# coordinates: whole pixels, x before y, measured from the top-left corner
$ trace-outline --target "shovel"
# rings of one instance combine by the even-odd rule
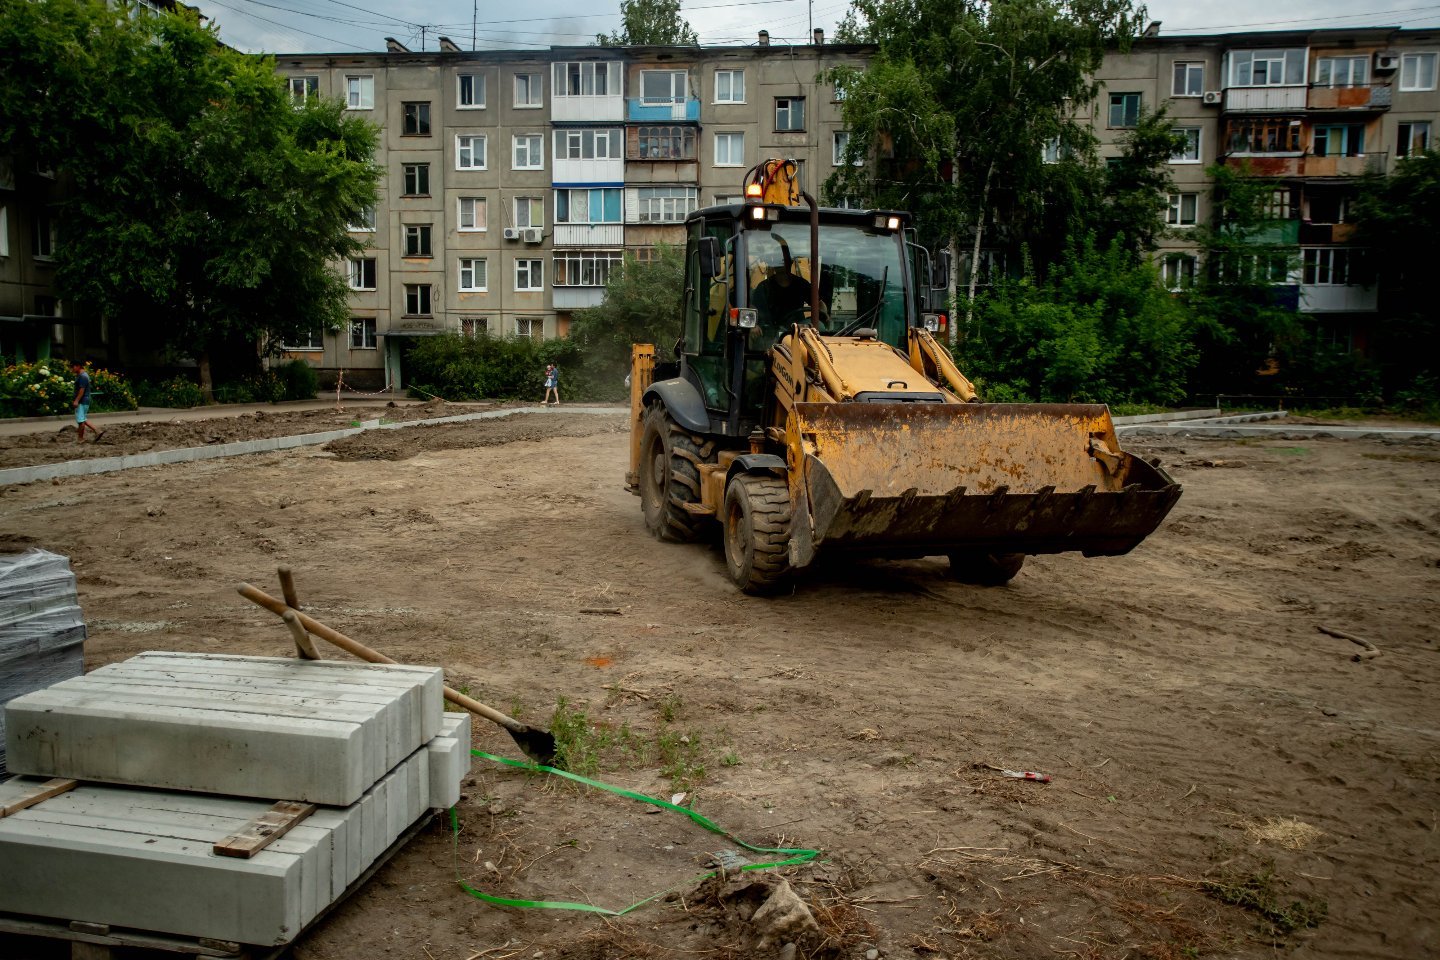
[[[447,686],[443,692],[447,700],[505,728],[523,752],[541,765],[554,766],[556,758],[556,743],[552,733],[530,727]],[[328,627],[250,584],[242,583],[237,591],[248,600],[283,617],[288,613],[292,614],[308,633],[328,641],[359,658],[373,663],[396,664],[396,661]]]

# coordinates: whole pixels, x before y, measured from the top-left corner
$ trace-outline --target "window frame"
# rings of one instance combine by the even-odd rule
[[[409,283],[404,285],[404,317],[430,317],[434,315],[434,308],[433,285],[429,283]]]
[[[852,132],[845,130],[832,131],[832,167],[839,167],[846,166],[843,158]],[[859,167],[865,165],[862,158],[851,162],[848,166]]]
[[[350,321],[350,349],[354,350],[358,349],[373,350],[378,348],[377,323],[375,317],[361,317],[351,316]]]
[[[1356,286],[1353,278],[1355,263],[1352,254],[1359,248],[1343,247],[1303,247],[1301,253],[1301,284],[1305,286]],[[1335,279],[1337,275],[1344,278],[1338,281]],[[1325,279],[1321,279],[1322,271]]]
[[[407,259],[426,258],[433,258],[433,223],[408,223],[402,225],[402,256]]]
[[[8,257],[10,254],[10,242],[8,218],[8,205],[0,202],[0,257]]]
[[[557,99],[573,97],[606,97],[619,95],[622,80],[620,62],[615,60],[596,60],[592,61],[557,61],[552,66],[552,95]],[[579,92],[571,92],[571,80],[577,80]],[[602,92],[597,89],[602,86],[606,88]],[[586,92],[587,81],[590,89]]]
[[[545,205],[543,196],[526,195],[513,197],[512,210],[516,228],[521,229],[533,228],[545,230]],[[524,219],[530,220],[529,215],[538,207],[540,214],[540,220],[539,224],[532,222],[522,222],[520,214],[523,202],[528,216]]]
[[[376,207],[374,203],[363,205],[359,212],[360,216],[359,223],[347,223],[347,232],[359,232],[374,233],[376,229]]]
[[[287,76],[287,88],[292,104],[301,105],[311,99],[319,99],[319,75],[302,74]],[[297,96],[296,84],[297,80],[301,82],[302,87]]]
[[[517,257],[514,262],[514,293],[531,293],[544,291],[544,258],[522,257]],[[528,286],[520,286],[523,271]],[[538,283],[535,276],[536,265],[538,265],[539,272]]]
[[[651,124],[637,127],[635,145],[636,159],[652,161],[692,161],[696,160],[697,130],[694,126],[677,124]]]
[[[1312,86],[1322,88],[1350,88],[1370,85],[1370,59],[1368,55],[1337,54],[1316,57]],[[1335,65],[1341,63],[1347,64],[1345,82],[1341,83],[1335,81]],[[1321,79],[1322,68],[1329,66],[1327,79]],[[1354,75],[1357,64],[1362,74],[1361,79],[1356,80]]]
[[[402,122],[401,137],[431,137],[431,101],[404,101],[402,105]]]
[[[282,345],[286,352],[324,352],[324,329],[313,329],[302,332],[307,339],[303,342],[297,340],[293,342],[286,340]]]
[[[557,161],[586,160],[624,160],[624,130],[619,127],[576,127],[572,128],[559,128],[554,131],[553,143],[554,157]],[[601,156],[600,143],[605,143],[605,154]]]
[[[348,288],[352,291],[373,291],[377,289],[378,272],[376,259],[372,257],[352,257],[347,259],[349,264],[347,280]],[[368,279],[369,283],[364,282]]]
[[[619,225],[625,222],[623,187],[556,187],[552,194],[555,224],[580,225]],[[605,210],[607,196],[614,201],[615,219],[597,219],[592,216],[596,206],[594,194],[600,194],[599,207],[603,217]],[[571,214],[575,204],[574,194],[584,194],[587,219],[581,220],[572,219]]]
[[[1410,120],[1397,122],[1397,135],[1396,156],[1400,159],[1408,158],[1428,151],[1432,142],[1433,122],[1429,120]],[[1423,128],[1422,144],[1417,148],[1415,146],[1416,128]]]
[[[1193,286],[1198,272],[1198,257],[1191,253],[1179,251],[1165,253],[1161,262],[1161,281],[1165,289],[1174,292],[1182,291]],[[1180,269],[1181,264],[1187,265],[1189,269]]]
[[[1401,54],[1401,62],[1397,84],[1400,91],[1405,92],[1412,92],[1431,91],[1436,89],[1437,73],[1440,69],[1440,54],[1429,51],[1417,51]],[[1428,85],[1416,85],[1413,80],[1408,86],[1405,78],[1409,64],[1419,64],[1427,60],[1429,64],[1429,80]]]
[[[624,252],[620,250],[601,250],[563,249],[554,251],[552,257],[552,288],[563,289],[606,287],[609,279],[623,269]],[[572,274],[571,263],[577,266]],[[585,282],[588,271],[590,282]],[[575,281],[570,280],[572,276],[576,277]]]
[[[1171,128],[1172,134],[1187,136],[1187,147],[1179,153],[1171,156],[1168,162],[1172,164],[1199,164],[1203,162],[1203,127],[1197,126],[1177,126]],[[1192,142],[1194,156],[1190,156]]]
[[[366,75],[345,75],[347,110],[374,110],[374,74]]]
[[[1172,98],[1198,98],[1203,96],[1206,61],[1186,60],[1175,60],[1172,67]],[[1195,92],[1190,92],[1192,74],[1198,71],[1199,77]]]
[[[635,187],[636,222],[646,224],[682,224],[689,215],[699,208],[699,187],[682,184],[648,184]],[[659,217],[649,215],[657,203],[659,211]],[[667,216],[666,209],[672,210]],[[648,190],[650,196],[645,196]]]
[[[688,101],[690,84],[688,71],[683,69],[662,68],[658,69],[640,69],[638,79],[640,103],[644,105],[661,105],[682,104]],[[646,93],[647,79],[662,76],[669,77],[670,93],[665,96],[653,96]],[[678,95],[675,90],[675,79],[680,78],[680,90]]]
[[[520,317],[513,317],[514,325],[514,337],[542,341],[544,340],[544,317]],[[520,328],[522,322],[530,328],[528,332],[522,332]]]
[[[1241,115],[1226,120],[1225,135],[1226,152],[1231,155],[1256,156],[1296,156],[1303,155],[1305,148],[1300,136],[1304,124],[1295,122],[1292,118],[1248,117]],[[1268,149],[1269,144],[1263,144],[1267,149],[1254,150],[1257,139],[1268,140],[1268,131],[1276,131],[1279,135],[1274,139],[1278,149]],[[1236,149],[1237,137],[1245,131],[1244,149]]]
[[[516,109],[544,109],[544,73],[514,72],[512,76],[512,106]],[[521,78],[526,78],[526,91],[531,97],[522,103],[520,98]]]
[[[458,258],[457,291],[463,293],[488,292],[488,257],[462,257]],[[475,283],[477,268],[480,275],[480,284]],[[467,272],[470,276],[470,285],[466,286],[466,278]]]
[[[402,164],[402,197],[430,197],[429,162],[410,162]]]
[[[53,261],[58,242],[56,225],[48,210],[41,209],[35,211],[31,226],[31,256],[34,261],[47,262]]]
[[[714,71],[713,80],[713,95],[712,104],[746,104],[744,69],[724,68],[718,68]],[[723,74],[729,78],[729,96],[722,98],[720,88],[720,79]],[[735,81],[738,76],[739,83],[739,97],[734,96],[735,90]]]
[[[464,233],[483,233],[488,232],[488,202],[486,197],[480,196],[458,196],[457,201],[456,218],[457,232]],[[472,226],[465,226],[467,201],[470,205]]]
[[[477,134],[456,134],[455,139],[455,170],[460,171],[488,171],[488,134],[479,133]],[[477,140],[479,145],[479,164],[475,163],[475,147]],[[464,162],[467,152],[470,160],[469,165]]]
[[[1198,225],[1198,210],[1199,192],[1181,192],[1168,193],[1166,217],[1166,226],[1173,228],[1191,228]],[[1186,207],[1189,207],[1189,220],[1186,219]]]
[[[1306,62],[1307,49],[1303,47],[1284,47],[1280,48],[1254,48],[1229,51],[1228,57],[1228,87],[1255,89],[1282,86],[1304,86],[1308,78],[1308,66]],[[1254,83],[1254,66],[1257,61],[1268,64],[1281,63],[1280,78],[1273,81],[1271,68],[1267,66],[1265,71],[1266,79],[1264,83]],[[1241,82],[1242,61],[1249,77],[1245,82]]]
[[[774,132],[779,133],[802,133],[806,131],[806,98],[801,96],[774,97],[774,108],[773,117],[775,125]],[[794,125],[797,118],[793,115],[796,111],[796,104],[798,104],[798,125]],[[787,124],[793,125],[781,126],[782,114]]]
[[[487,108],[486,74],[482,73],[457,73],[456,78],[456,110],[482,110]],[[466,102],[464,98],[465,79],[470,81],[470,102]],[[478,103],[475,97],[478,91]]]
[[[1365,157],[1365,125],[1356,123],[1333,123],[1331,124],[1314,124],[1311,129],[1312,136],[1311,155],[1317,157]],[[1339,150],[1331,150],[1331,142],[1337,132],[1341,134],[1341,145]],[[1319,149],[1323,141],[1325,149],[1324,153]]]
[[[1107,116],[1107,129],[1132,129],[1137,126],[1143,107],[1143,98],[1141,93],[1132,91],[1109,93]],[[1126,122],[1127,118],[1131,118],[1132,114],[1127,105],[1133,99],[1134,106],[1133,118]],[[1117,107],[1121,110],[1119,123],[1115,122]]]
[[[745,131],[717,131],[714,135],[712,154],[712,166],[721,168],[745,166],[744,160],[745,152]],[[729,147],[726,153],[732,156],[737,152],[734,148],[737,143],[739,159],[728,159],[722,163],[720,159],[720,145],[722,138]]]
[[[521,171],[541,171],[545,170],[544,161],[544,133],[524,133],[522,134],[512,134],[512,170]],[[526,142],[526,151],[532,162],[523,165],[518,162],[522,140]]]

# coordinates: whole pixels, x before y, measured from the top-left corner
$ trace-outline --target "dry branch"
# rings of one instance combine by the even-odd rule
[[[1316,629],[1325,634],[1352,642],[1365,648],[1363,652],[1355,654],[1351,659],[1355,662],[1368,659],[1372,659],[1379,656],[1381,652],[1377,646],[1367,639],[1323,625],[1317,625]]]

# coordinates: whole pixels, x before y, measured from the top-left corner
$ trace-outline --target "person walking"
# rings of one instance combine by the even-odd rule
[[[551,398],[553,394],[553,405],[559,405],[558,386],[558,368],[553,364],[547,364],[545,372],[545,386],[546,392],[544,401],[545,405],[552,405]]]
[[[87,426],[87,415],[91,400],[91,380],[83,362],[78,360],[71,363],[76,376],[76,391],[72,406],[74,410],[77,434],[77,443],[84,443]],[[93,435],[93,442],[98,442],[105,431],[90,426],[90,430]]]

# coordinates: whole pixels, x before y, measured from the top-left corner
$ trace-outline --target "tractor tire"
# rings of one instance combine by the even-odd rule
[[[1006,584],[1018,574],[1025,562],[1025,553],[970,553],[950,553],[951,576],[958,581],[974,585],[987,586],[1000,586]]]
[[[733,479],[727,491],[724,514],[724,546],[729,574],[736,585],[746,594],[761,595],[774,593],[787,581],[790,574],[789,545],[792,510],[787,483],[778,477],[743,473]]]
[[[645,526],[653,536],[663,541],[686,542],[698,539],[709,522],[706,518],[691,514],[683,505],[701,502],[699,464],[713,458],[715,443],[694,436],[677,424],[662,405],[655,405],[646,413],[643,424],[639,468],[639,482]]]

